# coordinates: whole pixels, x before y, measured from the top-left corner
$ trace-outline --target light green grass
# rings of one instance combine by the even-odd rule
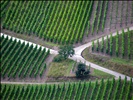
[[[132,67],[133,69],[133,61],[126,59],[128,60],[124,59],[113,57],[112,58],[104,56],[96,55],[90,53],[88,54],[89,51],[87,50],[90,48],[86,48],[83,52],[82,55],[86,60],[99,65],[103,67],[107,68],[111,70],[113,70],[126,75],[133,77],[132,69],[133,71]],[[102,58],[103,61],[101,61]]]
[[[60,77],[67,76],[71,77],[71,73],[70,72],[73,67],[73,66],[75,62],[75,61],[68,59],[60,62],[53,62],[51,63],[49,68],[48,75],[46,76],[51,77]],[[95,76],[101,78],[111,78],[115,76],[106,73],[98,70],[96,69],[91,68],[92,70],[90,74],[90,75]]]
[[[48,77],[56,77],[69,76],[70,72],[70,71],[72,68],[74,61],[68,59],[60,62],[52,62],[50,65],[49,72],[48,73]]]
[[[93,73],[90,75],[96,76],[102,78],[111,78],[115,76],[112,75],[99,70],[95,69],[94,69]]]
[[[48,41],[44,41],[44,40],[37,37],[33,35],[29,35],[31,36],[24,34],[20,34],[10,33],[10,31],[6,31],[6,29],[4,33],[8,35],[22,39],[28,41],[41,45],[47,47],[51,48],[55,46],[57,47],[61,46],[61,45],[53,43]]]
[[[118,58],[113,58],[109,60],[113,62],[114,62],[125,65],[129,65],[133,67],[133,61],[124,59]]]

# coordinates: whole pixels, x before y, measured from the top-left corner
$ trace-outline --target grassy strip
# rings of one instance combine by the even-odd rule
[[[104,67],[118,72],[129,76],[133,77],[133,72],[132,74],[133,70],[133,61],[129,60],[127,60],[119,58],[112,58],[104,56],[92,54],[87,52],[89,52],[88,49],[90,48],[86,48],[83,52],[82,55],[86,60],[97,64]]]

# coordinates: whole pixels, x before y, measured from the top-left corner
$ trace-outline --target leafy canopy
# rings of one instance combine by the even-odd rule
[[[61,46],[59,51],[59,55],[60,55],[65,59],[69,58],[67,57],[72,57],[75,53],[75,52],[72,45],[64,45],[66,46]]]

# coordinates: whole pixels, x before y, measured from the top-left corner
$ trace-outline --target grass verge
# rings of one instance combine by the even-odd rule
[[[51,62],[48,72],[47,76],[50,77],[58,78],[59,77],[75,77],[75,73],[70,71],[72,70],[72,69],[75,62],[75,61],[69,59],[65,59],[67,60],[64,60],[60,62]],[[100,78],[110,78],[114,77],[114,76],[104,72],[100,71],[96,69],[90,68],[91,74],[90,72],[90,76],[92,76]]]
[[[95,69],[94,69],[93,73],[90,75],[102,78],[111,78],[115,76],[112,75],[99,70]]]
[[[2,30],[2,32],[8,35],[22,39],[28,41],[41,45],[47,47],[51,49],[53,49],[55,48],[53,47],[57,47],[55,49],[57,49],[58,50],[57,46],[58,48],[60,45],[59,44],[55,44],[51,42],[45,41],[42,39],[40,39],[40,38],[33,35],[30,35],[30,36],[26,34],[18,34],[8,30],[3,29],[5,30]]]
[[[119,58],[114,58],[98,55],[94,55],[96,54],[89,53],[89,48],[86,48],[82,53],[82,55],[86,60],[97,64],[104,67],[118,72],[129,76],[132,77],[133,77],[133,61],[129,60],[127,60]]]
[[[67,59],[65,60],[64,60],[60,62],[53,62],[51,63],[49,68],[48,75],[46,76],[51,77],[58,77],[69,76],[70,75],[70,71],[72,68],[74,61],[70,60],[71,59]]]

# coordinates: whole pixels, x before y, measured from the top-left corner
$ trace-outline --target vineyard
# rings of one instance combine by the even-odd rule
[[[1,29],[1,33],[6,34],[0,36],[0,58],[1,82],[2,80],[1,89],[1,100],[133,100],[133,31],[133,1],[128,0],[126,1],[83,1],[85,0],[77,1],[62,1],[58,0],[44,1],[34,1],[23,0],[17,1],[1,0],[0,3],[1,8],[0,9],[1,13],[0,18],[1,20],[0,25]],[[87,77],[77,78],[76,75],[75,70],[78,64],[74,61],[80,62],[84,62],[89,69]],[[59,47],[65,45],[72,44],[75,53],[73,57],[71,57],[72,48],[66,48],[70,50],[70,52],[65,49],[62,50],[64,55],[70,54],[71,59],[64,59],[60,54]],[[81,65],[78,69],[85,70]],[[13,84],[13,82],[17,82],[22,84]],[[46,82],[53,82],[52,84]],[[117,32],[116,36],[114,32]],[[111,77],[114,79],[108,79]],[[123,31],[127,29],[127,31]]]
[[[122,30],[122,34],[119,34],[117,30],[117,34],[116,36],[112,36],[112,32],[110,37],[109,39],[107,35],[107,39],[105,41],[103,36],[102,38],[102,40],[100,43],[98,39],[95,45],[94,41],[92,41],[92,52],[95,52],[105,54],[112,56],[123,58],[129,59],[133,59],[133,44],[132,46],[133,40],[133,31],[130,31],[128,28],[128,32],[124,32],[124,30]]]
[[[116,31],[116,30],[127,27],[132,26],[133,18],[133,13],[131,9],[133,8],[133,2],[127,1],[95,1],[95,7],[94,5],[92,13],[91,18],[88,23],[88,31],[85,33],[90,37],[100,34],[104,34]]]
[[[40,48],[42,47],[38,48],[38,46],[33,47],[33,45],[29,45],[29,43],[25,44],[25,42],[21,43],[20,41],[14,40],[11,37],[9,40],[9,37],[4,38],[3,34],[0,38],[1,45],[0,43],[1,49],[0,53],[1,55],[1,63],[0,61],[1,69],[1,77],[4,78],[6,77],[11,78],[17,78],[17,77],[21,78],[32,77],[36,78],[38,76],[42,77],[42,75],[45,71],[46,67],[46,63],[44,63],[45,60],[49,54],[49,49],[47,52],[44,47],[44,49]]]
[[[70,83],[58,84],[53,84],[35,85],[25,85],[1,84],[1,92],[2,100],[133,100],[133,83],[131,79],[129,82],[128,82],[125,77],[125,80],[121,80],[120,78],[117,80],[113,79],[104,81],[103,78],[101,81],[91,82],[81,82],[73,83],[75,82]]]
[[[5,17],[2,22],[2,26],[7,29],[15,32],[18,33],[35,34],[35,35],[45,39],[46,40],[60,43],[64,44],[65,43],[72,43],[77,42],[80,40],[82,40],[87,22],[89,18],[89,14],[90,16],[91,14],[93,3],[93,1],[86,2],[84,1],[79,1],[81,2],[75,1],[51,1],[53,2],[47,1],[13,1],[8,4],[10,5],[8,9],[9,10],[3,10],[2,17],[6,16]],[[7,2],[4,2],[6,7],[7,3]],[[76,40],[75,38],[76,35]],[[5,13],[6,11],[6,15]]]
[[[42,38],[46,41],[50,41],[54,43],[65,44],[81,42],[88,41],[90,40],[90,38],[98,34],[108,34],[109,32],[116,31],[116,29],[119,29],[131,26],[133,21],[133,13],[131,9],[133,9],[133,2],[131,1],[62,1],[11,1],[1,1],[1,16],[2,22],[1,20],[2,29],[6,29],[12,31],[16,33],[32,35]],[[83,40],[85,36],[86,40]]]

